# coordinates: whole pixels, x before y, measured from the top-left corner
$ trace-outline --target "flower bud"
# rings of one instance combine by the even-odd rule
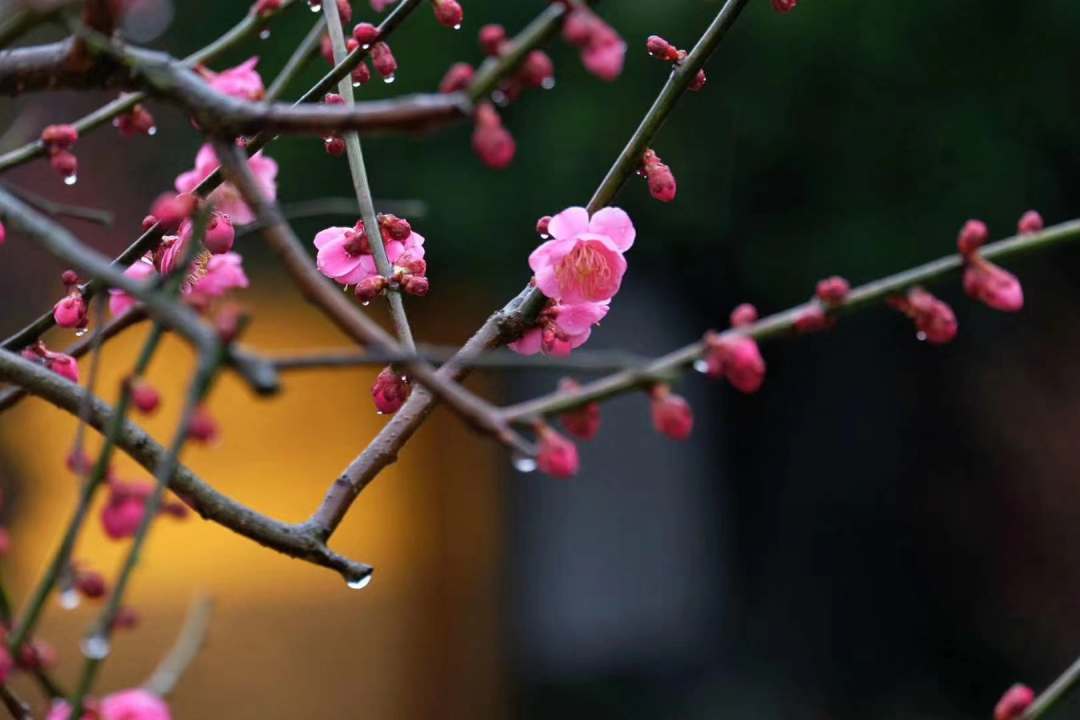
[[[100,573],[92,571],[79,571],[76,575],[74,585],[75,588],[80,594],[89,599],[98,599],[105,596],[107,589],[105,579]]]
[[[539,451],[536,459],[538,470],[557,479],[568,479],[577,473],[580,465],[577,449],[573,442],[553,430],[546,423],[542,423],[537,426],[539,445]]]
[[[974,252],[988,240],[989,234],[987,227],[982,221],[976,220],[969,220],[962,229],[958,238],[958,249],[961,254],[966,256]]]
[[[418,275],[410,275],[401,280],[401,287],[404,292],[410,295],[421,297],[426,296],[429,291],[429,282],[426,277]]]
[[[141,105],[136,105],[130,112],[120,116],[114,120],[114,125],[124,137],[130,137],[137,135],[153,135],[156,131],[155,121],[152,115]]]
[[[361,61],[352,72],[352,80],[360,85],[364,85],[371,81],[371,71],[366,62]]]
[[[730,322],[731,326],[736,328],[751,325],[757,322],[759,316],[755,306],[749,303],[743,303],[736,307],[732,312],[730,316]]]
[[[47,352],[45,360],[48,369],[78,385],[80,379],[78,365],[74,357],[58,352]]]
[[[685,440],[690,436],[693,426],[693,414],[688,402],[681,396],[671,393],[669,385],[663,383],[658,383],[651,388],[650,392],[652,421],[657,431],[675,440]]]
[[[67,150],[74,146],[79,136],[77,129],[73,125],[67,124],[61,125],[50,125],[42,132],[41,139],[44,144],[47,145],[50,152],[56,151]]]
[[[740,335],[724,338],[711,333],[705,337],[706,347],[704,358],[707,364],[707,375],[710,379],[725,378],[739,391],[749,394],[757,391],[762,386],[766,371],[766,366],[756,342],[751,338]]]
[[[775,12],[782,14],[790,13],[797,5],[798,0],[772,0],[772,5]]]
[[[989,261],[972,254],[963,276],[963,286],[966,294],[992,308],[1005,312],[1017,312],[1022,309],[1024,302],[1022,287],[1017,277]]]
[[[59,327],[71,329],[81,329],[86,327],[88,323],[87,310],[86,304],[80,292],[76,289],[59,301],[54,307],[53,317]]]
[[[395,274],[425,276],[427,267],[425,258],[417,257],[412,250],[406,250],[403,254],[394,264]]]
[[[340,157],[345,154],[347,147],[343,138],[335,136],[326,138],[324,144],[325,150],[331,157]]]
[[[688,90],[692,92],[698,92],[704,87],[707,81],[706,75],[703,69],[698,71],[688,86]]]
[[[803,334],[809,334],[823,331],[831,327],[835,324],[835,319],[828,316],[821,307],[814,305],[810,305],[800,312],[793,324],[793,328],[796,333]]]
[[[353,37],[362,47],[371,45],[377,41],[380,35],[379,29],[375,26],[369,23],[364,22],[356,25],[353,30]]]
[[[460,62],[451,66],[447,73],[444,77],[439,86],[439,91],[444,94],[449,94],[461,91],[467,88],[473,79],[475,72],[472,66],[467,63]]]
[[[371,389],[376,408],[379,414],[394,414],[403,406],[411,391],[409,383],[390,366],[381,371]]]
[[[1042,216],[1036,211],[1032,210],[1026,212],[1020,219],[1018,223],[1018,232],[1021,234],[1027,234],[1036,233],[1042,231],[1044,227],[1044,222]]]
[[[198,201],[194,195],[187,193],[177,195],[169,193],[164,193],[157,199],[151,209],[151,213],[157,220],[166,234],[173,233],[179,229],[181,223],[192,216],[197,208]]]
[[[392,240],[402,242],[408,239],[412,233],[412,229],[410,224],[406,219],[400,218],[392,214],[383,214],[378,219],[382,232]]]
[[[281,7],[282,0],[258,0],[255,5],[255,13],[261,17],[265,17],[273,14],[279,11]]]
[[[554,81],[554,66],[550,57],[541,50],[533,50],[527,56],[517,75],[518,79],[527,87],[542,88],[550,88]]]
[[[14,662],[9,651],[6,647],[0,646],[0,685],[6,684],[14,668]]]
[[[115,630],[119,629],[128,630],[136,628],[139,623],[139,615],[133,608],[127,607],[121,607],[114,618],[111,628]]]
[[[543,238],[549,238],[549,225],[552,220],[552,216],[543,216],[537,221],[536,228],[537,233]]]
[[[850,291],[850,283],[844,278],[838,276],[835,276],[822,280],[816,285],[816,296],[824,303],[830,305],[836,305],[845,301]]]
[[[0,223],[0,245],[3,245],[6,239],[6,229],[1,221]]]
[[[911,318],[916,326],[919,339],[935,344],[945,344],[954,339],[958,331],[958,324],[952,310],[948,305],[920,287],[916,287],[909,290],[906,297],[889,298],[889,305]]]
[[[50,156],[50,165],[60,176],[70,183],[72,178],[76,177],[78,169],[78,160],[72,153],[66,150],[61,150]]]
[[[647,43],[647,51],[649,55],[657,59],[669,62],[674,62],[680,59],[678,49],[659,36],[653,35],[648,38]]]
[[[157,389],[144,378],[140,377],[128,378],[127,385],[133,407],[139,412],[145,415],[150,415],[156,412],[161,402],[161,397]]]
[[[355,297],[363,303],[368,304],[380,295],[387,289],[388,281],[385,277],[379,276],[375,276],[367,278],[356,285],[354,291]]]
[[[675,178],[669,167],[659,158],[653,150],[649,149],[644,153],[642,171],[647,179],[650,192],[654,198],[663,202],[672,202],[676,196],[677,187]]]
[[[563,24],[563,37],[568,44],[577,47],[583,47],[589,43],[593,37],[599,20],[591,11],[577,6],[566,17]]]
[[[503,169],[511,163],[516,153],[516,144],[511,134],[502,126],[502,122],[494,108],[488,102],[478,106],[475,118],[476,124],[473,135],[472,140],[474,150],[485,164],[494,169]]]
[[[371,59],[375,72],[385,79],[392,78],[398,68],[398,65],[389,46],[383,42],[378,42],[371,48]]]
[[[503,44],[507,42],[507,34],[504,27],[498,24],[490,24],[482,27],[478,34],[479,44],[482,51],[486,56],[496,56],[500,55]]]
[[[463,11],[457,0],[432,0],[436,19],[439,23],[447,27],[458,29],[463,21]]]
[[[225,254],[232,249],[235,237],[235,231],[229,216],[222,213],[214,212],[209,220],[205,233],[203,244],[206,250],[215,255]]]
[[[1035,700],[1035,693],[1028,687],[1021,684],[1016,684],[1007,690],[995,707],[994,720],[1019,720]]]
[[[204,405],[200,405],[195,410],[188,427],[188,437],[191,441],[206,444],[216,443],[219,439],[221,430],[218,422]]]
[[[352,9],[348,0],[337,0],[337,6],[342,26],[345,25],[351,21],[352,15]]]
[[[600,429],[601,420],[600,415],[600,407],[596,402],[591,402],[561,414],[560,419],[564,427],[569,434],[581,440],[592,440]],[[563,378],[559,383],[559,390],[566,393],[570,393],[580,389],[580,384],[569,378]]]

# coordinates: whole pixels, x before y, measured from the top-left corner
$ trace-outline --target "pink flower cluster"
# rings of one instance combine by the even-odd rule
[[[105,696],[99,703],[88,702],[82,720],[172,720],[168,705],[160,698],[142,689],[131,689]],[[71,708],[65,701],[54,703],[45,720],[70,720]]]
[[[372,283],[364,284],[380,277],[363,221],[359,219],[354,227],[330,227],[319,232],[313,240],[317,250],[317,266],[321,273],[345,286],[357,285],[357,293],[367,292]],[[377,295],[392,282],[396,282],[406,291],[423,289],[410,294],[424,295],[427,291],[424,237],[413,231],[409,221],[390,215],[380,215],[379,221],[384,250],[392,267],[392,278],[384,278]],[[370,301],[373,297],[366,295],[361,300]]]
[[[238,190],[230,183],[224,183],[211,193],[208,199],[218,211],[228,216],[233,224],[244,225],[254,222],[255,218],[254,214],[241,197]],[[207,177],[217,170],[220,164],[211,144],[205,144],[199,150],[196,157],[194,170],[183,173],[175,180],[175,187],[178,193],[191,193]],[[249,159],[249,165],[266,197],[273,201],[276,197],[276,178],[279,168],[275,161],[259,152]]]
[[[21,352],[23,358],[40,364],[55,373],[74,383],[79,383],[80,379],[78,364],[74,357],[61,352],[54,352],[49,350],[41,340]]]
[[[565,355],[585,342],[591,334],[591,328],[607,315],[611,300],[618,291],[627,266],[624,254],[633,244],[636,234],[632,221],[623,210],[616,208],[603,208],[591,217],[585,208],[572,207],[551,218],[544,229],[552,238],[536,249],[529,257],[530,268],[534,271],[536,286],[551,302],[541,314],[538,326],[531,329],[508,347],[522,354],[529,355],[539,352],[554,355]]]

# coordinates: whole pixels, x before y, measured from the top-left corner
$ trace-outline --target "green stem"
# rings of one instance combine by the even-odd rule
[[[392,279],[393,271],[385,249],[363,156],[359,135],[357,131],[348,131],[343,134],[346,147],[350,173],[370,248],[379,274],[388,279]],[[407,352],[415,352],[415,342],[406,316],[400,291],[388,291],[387,298],[396,334]],[[335,3],[324,1],[323,8],[333,48],[335,60],[340,66],[347,54],[339,13]],[[348,107],[355,104],[351,80],[346,77],[339,82],[339,91]]]
[[[1080,658],[1078,658],[1068,669],[1045,690],[1039,695],[1020,720],[1039,720],[1054,710],[1080,683]]]

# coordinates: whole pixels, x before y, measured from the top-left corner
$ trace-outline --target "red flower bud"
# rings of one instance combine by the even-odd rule
[[[825,313],[823,309],[815,305],[811,305],[802,311],[796,319],[793,325],[794,332],[802,334],[808,334],[822,331],[832,327],[835,323],[835,319],[831,318]]]
[[[599,25],[597,17],[591,12],[583,8],[575,8],[566,17],[563,24],[563,37],[567,43],[576,47],[584,47],[592,41]]]
[[[742,327],[756,323],[758,319],[758,312],[752,304],[744,303],[736,307],[732,312],[730,316],[730,323],[732,327]]]
[[[838,276],[834,276],[818,282],[816,289],[816,295],[823,302],[830,305],[835,305],[844,302],[850,292],[850,283],[844,278]]]
[[[379,414],[394,414],[403,406],[411,391],[410,384],[389,366],[381,371],[371,389],[376,408]]]
[[[476,126],[472,137],[473,147],[476,153],[485,164],[494,169],[503,169],[511,163],[516,153],[516,144],[512,136],[503,126],[497,113],[488,102],[479,106],[475,116]]]
[[[429,281],[426,277],[418,275],[408,275],[401,282],[401,287],[404,292],[410,295],[421,297],[426,296],[429,291]]]
[[[705,360],[707,364],[707,376],[712,379],[723,377],[741,392],[749,394],[757,391],[763,383],[766,371],[766,366],[755,339],[744,336],[739,336],[724,338],[710,333],[706,338]]]
[[[573,442],[558,433],[545,424],[541,423],[536,427],[539,439],[539,452],[537,456],[537,466],[540,471],[558,479],[568,479],[577,473],[580,465],[577,449]]]
[[[191,441],[203,444],[210,444],[215,442],[219,439],[221,430],[217,421],[205,406],[200,405],[195,411],[188,427],[188,436]]]
[[[232,249],[235,237],[235,230],[228,215],[222,213],[214,212],[209,221],[205,233],[203,243],[206,250],[215,255],[227,253]]]
[[[383,214],[378,218],[380,226],[384,234],[394,241],[405,241],[412,233],[412,229],[410,223],[406,220],[391,214]]]
[[[1000,267],[976,255],[971,255],[963,277],[963,286],[966,293],[971,297],[994,309],[1006,312],[1017,312],[1022,309],[1024,302],[1022,287],[1018,279],[1012,274]]]
[[[128,379],[128,389],[130,393],[132,405],[141,413],[145,415],[150,415],[156,412],[159,407],[161,402],[161,398],[160,394],[155,387],[142,377],[133,377]]]
[[[467,88],[474,76],[475,72],[472,66],[467,63],[460,62],[451,66],[447,73],[439,85],[439,91],[445,94],[449,94],[461,91]]]
[[[78,166],[78,160],[72,153],[66,150],[61,150],[50,156],[50,165],[64,180],[66,184],[73,184],[77,176]]]
[[[707,81],[707,78],[704,70],[699,70],[694,77],[688,86],[688,90],[692,92],[698,92],[704,87]]]
[[[442,25],[456,29],[460,28],[463,21],[463,11],[457,0],[432,0],[436,19]]]
[[[518,79],[526,86],[548,88],[552,87],[554,82],[554,67],[551,58],[541,50],[532,50],[527,56],[517,75]]]
[[[657,59],[669,62],[674,62],[680,59],[678,49],[659,36],[653,35],[648,38],[647,43],[647,50],[649,55]]]
[[[345,141],[340,137],[335,136],[326,138],[324,145],[326,152],[333,157],[341,157],[346,151]]]
[[[677,185],[673,174],[669,167],[663,163],[653,150],[649,149],[644,153],[642,171],[647,179],[650,192],[653,197],[663,202],[670,202],[676,198]]]
[[[785,14],[793,10],[797,5],[798,0],[772,0],[772,4],[774,11],[781,14]]]
[[[1035,700],[1035,694],[1028,686],[1017,684],[1008,689],[995,707],[994,720],[1019,720]]]
[[[88,325],[87,309],[86,304],[80,292],[76,289],[59,301],[54,307],[53,317],[59,327],[71,329],[83,329]]]
[[[1028,234],[1040,232],[1044,227],[1044,220],[1038,212],[1032,210],[1026,212],[1020,219],[1018,223],[1018,232],[1021,234]]]
[[[91,599],[98,599],[103,597],[106,593],[107,589],[105,579],[100,573],[92,571],[81,571],[76,574],[74,585],[75,589],[86,598]]]
[[[78,140],[79,134],[77,130],[73,125],[67,124],[61,125],[51,125],[45,128],[41,136],[42,142],[47,145],[50,152],[70,149]]]
[[[563,426],[570,435],[582,440],[591,440],[599,432],[601,421],[599,404],[591,402],[563,413],[560,417]],[[569,378],[563,378],[559,383],[559,390],[568,393],[576,391],[580,388],[580,384]]]
[[[480,47],[483,53],[487,56],[496,56],[500,54],[503,44],[507,42],[507,34],[503,25],[493,24],[483,26],[479,31],[478,38]]]
[[[911,318],[916,327],[919,339],[935,344],[945,344],[954,339],[958,331],[958,324],[951,308],[928,292],[918,287],[910,289],[906,297],[889,298],[889,305]]]
[[[675,440],[685,440],[690,436],[693,426],[693,414],[688,402],[681,396],[671,393],[669,386],[663,383],[659,383],[650,390],[652,421],[657,431]]]
[[[122,607],[117,613],[112,624],[112,629],[123,629],[127,630],[136,628],[139,623],[139,615],[134,609],[127,607]]]
[[[165,193],[157,199],[151,209],[151,213],[162,227],[163,231],[168,234],[176,232],[182,222],[193,215],[197,207],[198,202],[195,196],[187,193],[179,195]]]
[[[988,240],[989,234],[987,227],[982,221],[976,220],[969,220],[962,229],[958,238],[958,250],[963,255],[968,255],[974,252]]]
[[[356,298],[366,305],[383,293],[387,287],[389,281],[384,277],[380,276],[368,277],[357,285],[354,290],[354,294]]]
[[[372,78],[371,71],[367,63],[362,61],[354,69],[352,73],[352,78],[355,83],[359,83],[361,85],[367,84]]]
[[[374,69],[379,75],[385,79],[392,79],[398,67],[398,65],[389,46],[383,42],[378,42],[371,48],[371,58]]]
[[[353,37],[362,46],[369,46],[377,41],[381,33],[377,27],[369,23],[364,22],[356,25],[353,31]]]
[[[552,217],[550,216],[544,216],[537,221],[536,228],[537,233],[543,238],[549,237],[549,227]]]
[[[255,12],[257,15],[265,17],[275,13],[280,10],[282,0],[258,0],[255,5]]]
[[[141,105],[136,105],[130,112],[117,118],[113,124],[125,138],[137,135],[152,135],[156,133],[156,128],[153,116]]]

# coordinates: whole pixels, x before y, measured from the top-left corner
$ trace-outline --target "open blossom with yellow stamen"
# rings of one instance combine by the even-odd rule
[[[573,206],[553,217],[547,228],[553,239],[543,244],[529,256],[530,266],[536,276],[537,287],[548,297],[569,305],[610,300],[618,291],[627,266],[623,253],[631,247],[635,238],[634,226],[628,215],[619,208],[604,208],[590,218],[586,209]]]

